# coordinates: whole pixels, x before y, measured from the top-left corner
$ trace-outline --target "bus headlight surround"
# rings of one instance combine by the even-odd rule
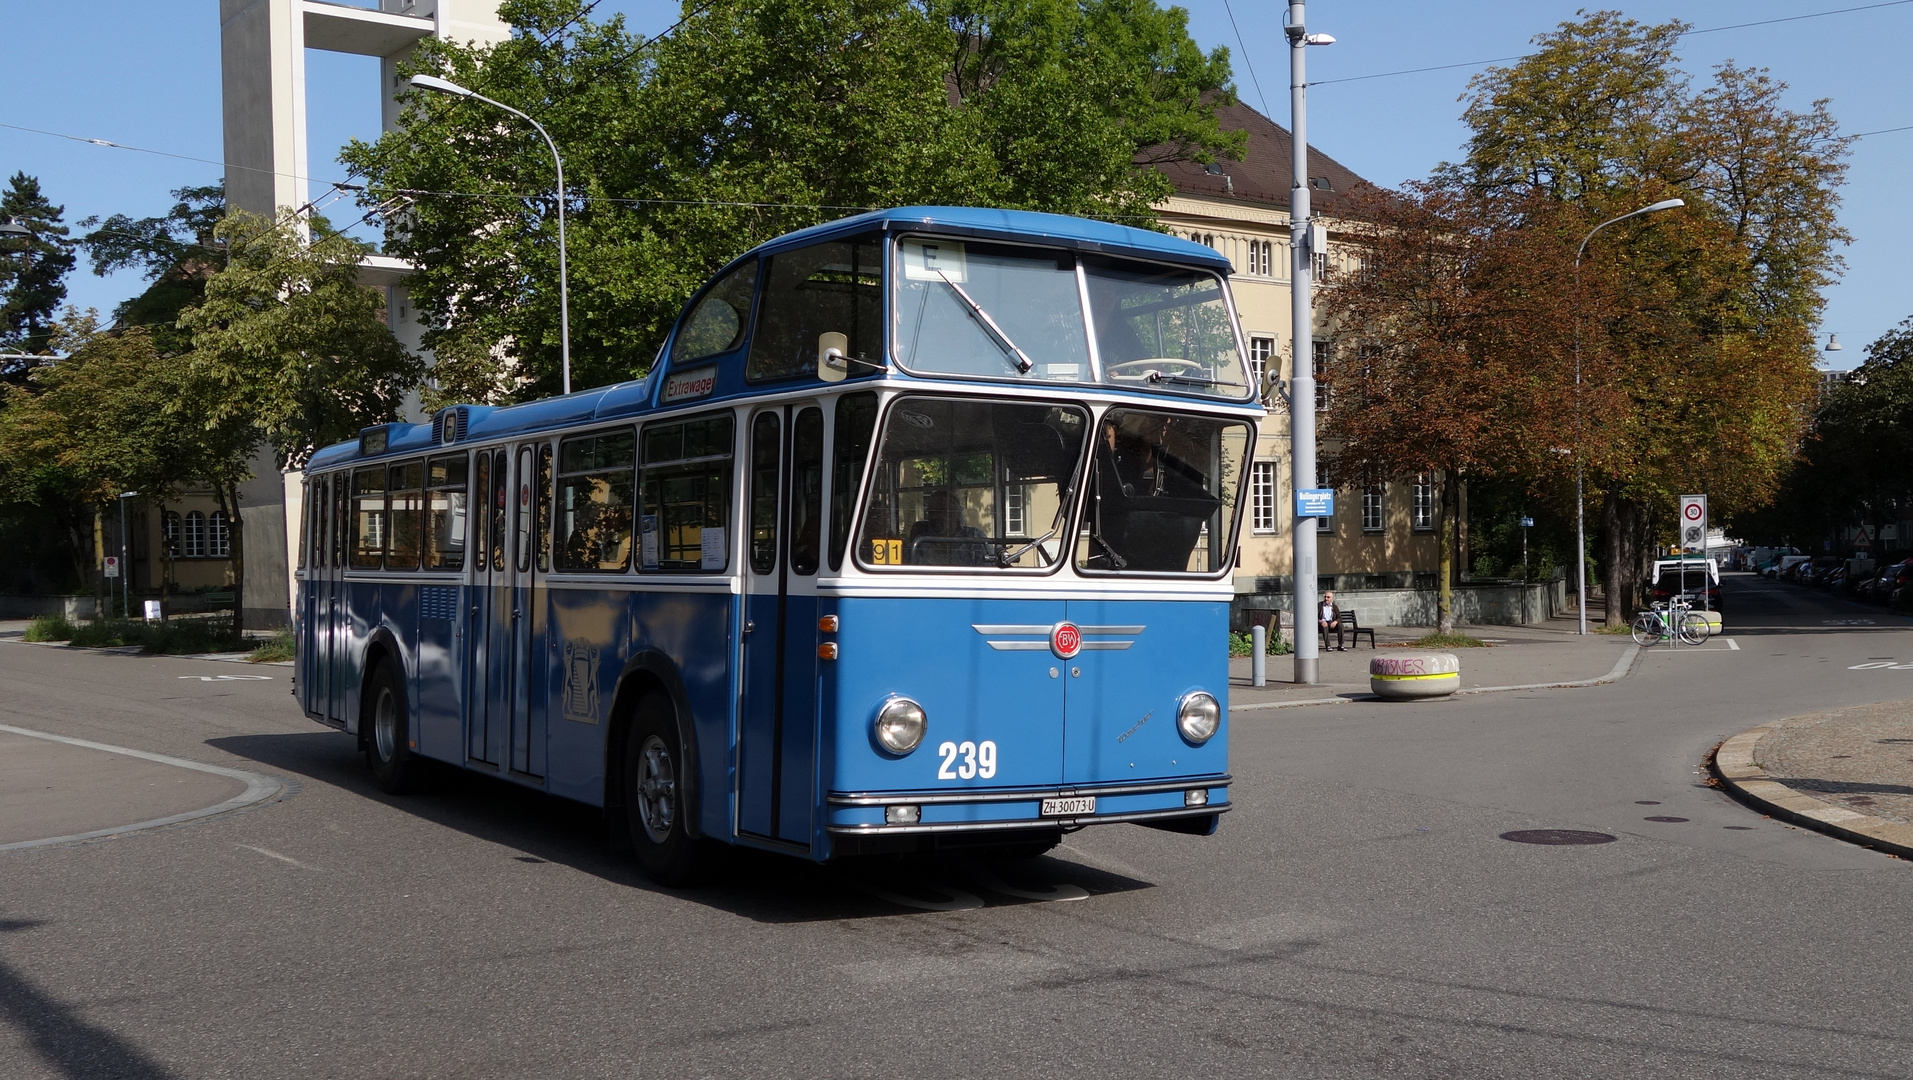
[[[1221,708],[1216,698],[1207,692],[1197,691],[1185,696],[1180,703],[1178,711],[1178,728],[1185,739],[1194,745],[1201,745],[1214,736],[1219,729],[1221,720]]]
[[[907,697],[893,696],[885,702],[877,714],[874,723],[874,733],[880,746],[888,752],[900,756],[909,754],[921,744],[927,727],[927,717],[921,705]]]

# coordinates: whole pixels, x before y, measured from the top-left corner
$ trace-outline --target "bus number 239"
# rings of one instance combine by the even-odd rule
[[[942,760],[937,776],[942,780],[981,778],[990,779],[996,774],[998,760],[996,743],[987,740],[980,743],[965,741],[961,743],[946,741],[937,748]]]

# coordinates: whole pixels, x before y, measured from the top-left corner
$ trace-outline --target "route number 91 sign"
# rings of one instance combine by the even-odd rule
[[[1681,546],[1686,550],[1705,553],[1707,530],[1707,499],[1705,495],[1682,495],[1680,499],[1679,533]]]

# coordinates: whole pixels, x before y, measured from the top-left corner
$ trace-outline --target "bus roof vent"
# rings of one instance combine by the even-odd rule
[[[440,410],[435,416],[433,422],[433,442],[440,444],[450,444],[464,438],[469,428],[470,410],[465,406],[454,406]]]
[[[361,429],[359,440],[359,451],[361,456],[371,456],[385,453],[389,439],[388,425],[378,425]]]

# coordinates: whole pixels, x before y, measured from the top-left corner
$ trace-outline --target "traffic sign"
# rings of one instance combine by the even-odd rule
[[[107,578],[118,578],[120,575],[120,564],[118,556],[104,556],[104,576]]]
[[[1534,526],[1534,519],[1531,517],[1525,517],[1520,518],[1520,527],[1525,528],[1530,528]]]
[[[1294,494],[1296,518],[1329,518],[1334,516],[1334,489],[1297,489]]]
[[[1680,499],[1680,542],[1683,549],[1697,550],[1704,554],[1706,549],[1707,519],[1707,497],[1703,495],[1682,495]]]

